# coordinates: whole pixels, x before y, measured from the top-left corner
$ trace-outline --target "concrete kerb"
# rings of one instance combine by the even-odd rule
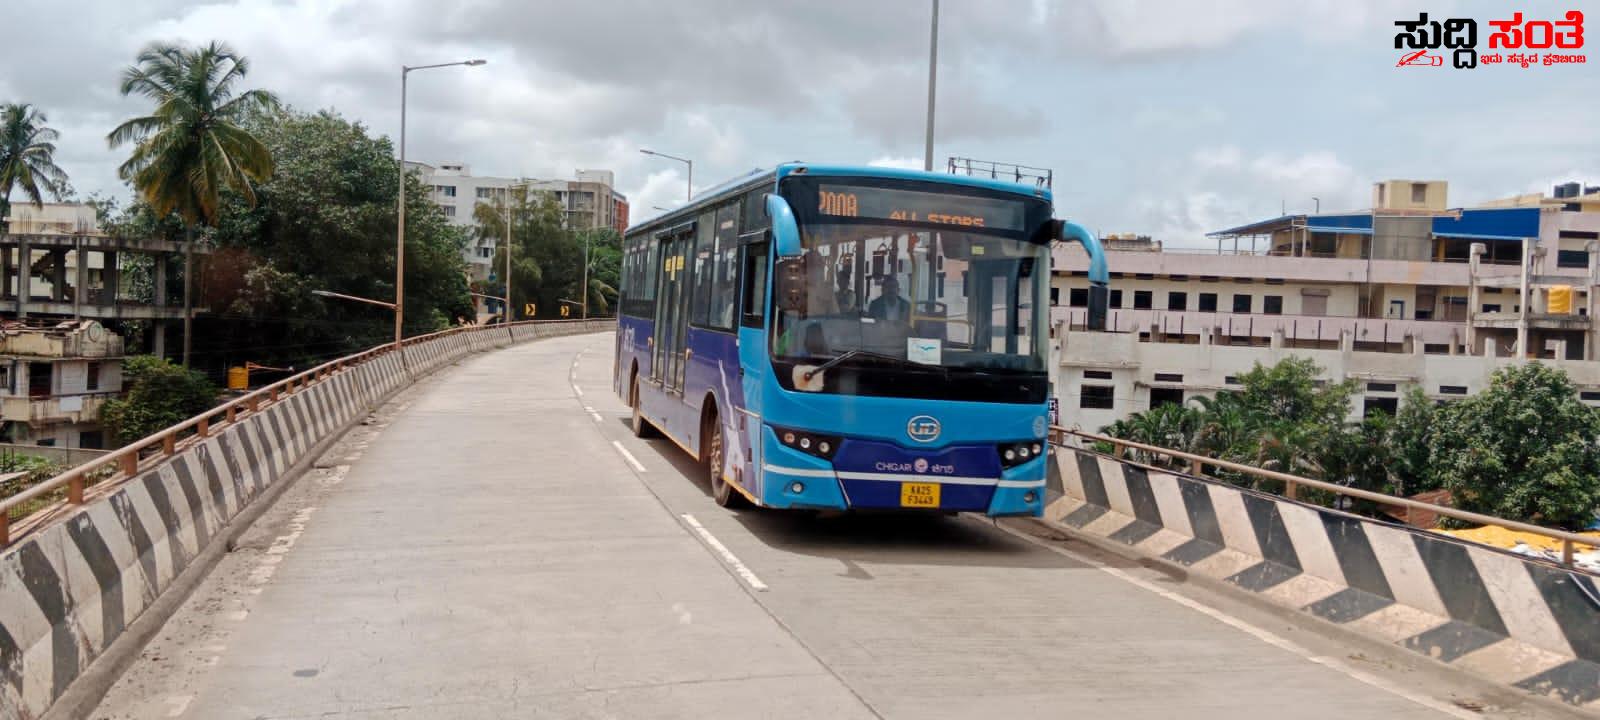
[[[1571,572],[1537,560],[1398,525],[1355,516],[1205,479],[1152,468],[1075,448],[1058,448],[1054,456],[1060,480],[1046,509],[1046,521],[1196,576],[1245,591],[1267,602],[1409,650],[1492,681],[1590,710],[1600,710],[1600,591],[1595,576]]]
[[[472,334],[504,332],[502,328],[458,332],[426,340],[395,352],[338,371],[272,405],[214,429],[210,438],[190,445],[56,523],[23,538],[0,553],[0,720],[25,720],[44,717],[78,717],[87,712],[228,547],[229,543],[332,443],[361,418],[430,370],[473,352]],[[607,330],[609,322],[569,323],[529,338]],[[433,355],[431,364],[419,365],[424,355]]]

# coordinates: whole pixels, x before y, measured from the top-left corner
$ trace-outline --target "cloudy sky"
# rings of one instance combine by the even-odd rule
[[[640,155],[641,146],[694,158],[699,189],[756,167],[792,160],[920,165],[923,144],[929,0],[567,0],[219,0],[6,0],[0,3],[0,27],[12,28],[0,50],[0,100],[38,104],[62,135],[58,157],[80,194],[128,195],[114,173],[125,152],[108,150],[103,137],[119,120],[147,110],[142,101],[117,95],[118,72],[151,40],[227,41],[254,62],[248,85],[269,88],[300,109],[332,108],[387,135],[398,131],[399,66],[483,57],[487,66],[417,72],[410,83],[409,159],[464,162],[483,175],[569,177],[575,168],[611,168],[640,217],[681,198],[684,179],[677,164]],[[1453,206],[1548,187],[1559,179],[1600,180],[1600,53],[1589,49],[1590,65],[1550,67],[1396,68],[1393,21],[1418,15],[1477,18],[1486,49],[1488,22],[1517,8],[1549,19],[1586,2],[1545,3],[1351,0],[943,0],[935,158],[960,155],[1055,169],[1058,213],[1102,232],[1142,232],[1178,245],[1204,244],[1204,232],[1289,211],[1366,206],[1371,182],[1381,178],[1447,179]]]

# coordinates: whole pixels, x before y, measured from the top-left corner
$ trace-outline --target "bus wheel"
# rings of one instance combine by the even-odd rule
[[[643,438],[654,437],[655,429],[642,414],[638,377],[636,371],[632,376],[630,385],[631,419],[632,432],[636,437]]]
[[[730,508],[739,506],[742,498],[725,479],[722,472],[725,443],[723,427],[715,413],[709,415],[709,421],[705,436],[706,449],[703,454],[708,478],[714,501],[720,506]]]

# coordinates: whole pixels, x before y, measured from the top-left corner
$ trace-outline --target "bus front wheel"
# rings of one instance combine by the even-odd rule
[[[710,488],[715,502],[720,506],[728,508],[738,507],[742,498],[732,487],[723,474],[725,439],[723,427],[714,411],[709,417],[705,435],[706,450],[703,454]]]

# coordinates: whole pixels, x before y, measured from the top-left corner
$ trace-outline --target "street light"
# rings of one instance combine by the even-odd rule
[[[417,66],[402,66],[402,100],[400,130],[399,165],[399,182],[397,240],[396,275],[394,334],[394,346],[399,349],[403,336],[404,263],[405,207],[405,187],[406,173],[405,160],[406,138],[406,113],[407,79],[410,71],[457,66],[480,66],[486,64],[486,60],[480,59]]]
[[[640,151],[643,154],[660,157],[685,163],[687,167],[686,202],[692,199],[692,172],[693,164],[691,160],[646,149],[641,148]]]
[[[512,183],[507,186],[505,201],[505,248],[506,256],[504,277],[502,278],[505,290],[503,312],[504,322],[509,324],[511,320],[511,262],[512,246],[511,223],[511,191],[517,187],[526,188],[531,187],[531,181],[521,181],[523,182]]]
[[[930,38],[930,49],[928,91],[928,105],[926,123],[925,146],[925,171],[931,172],[933,168],[933,149],[935,94],[936,82],[938,26],[939,0],[932,0],[932,18]]]
[[[392,310],[397,308],[397,304],[389,302],[355,296],[323,290],[312,290],[311,294],[318,296],[380,306]]]

